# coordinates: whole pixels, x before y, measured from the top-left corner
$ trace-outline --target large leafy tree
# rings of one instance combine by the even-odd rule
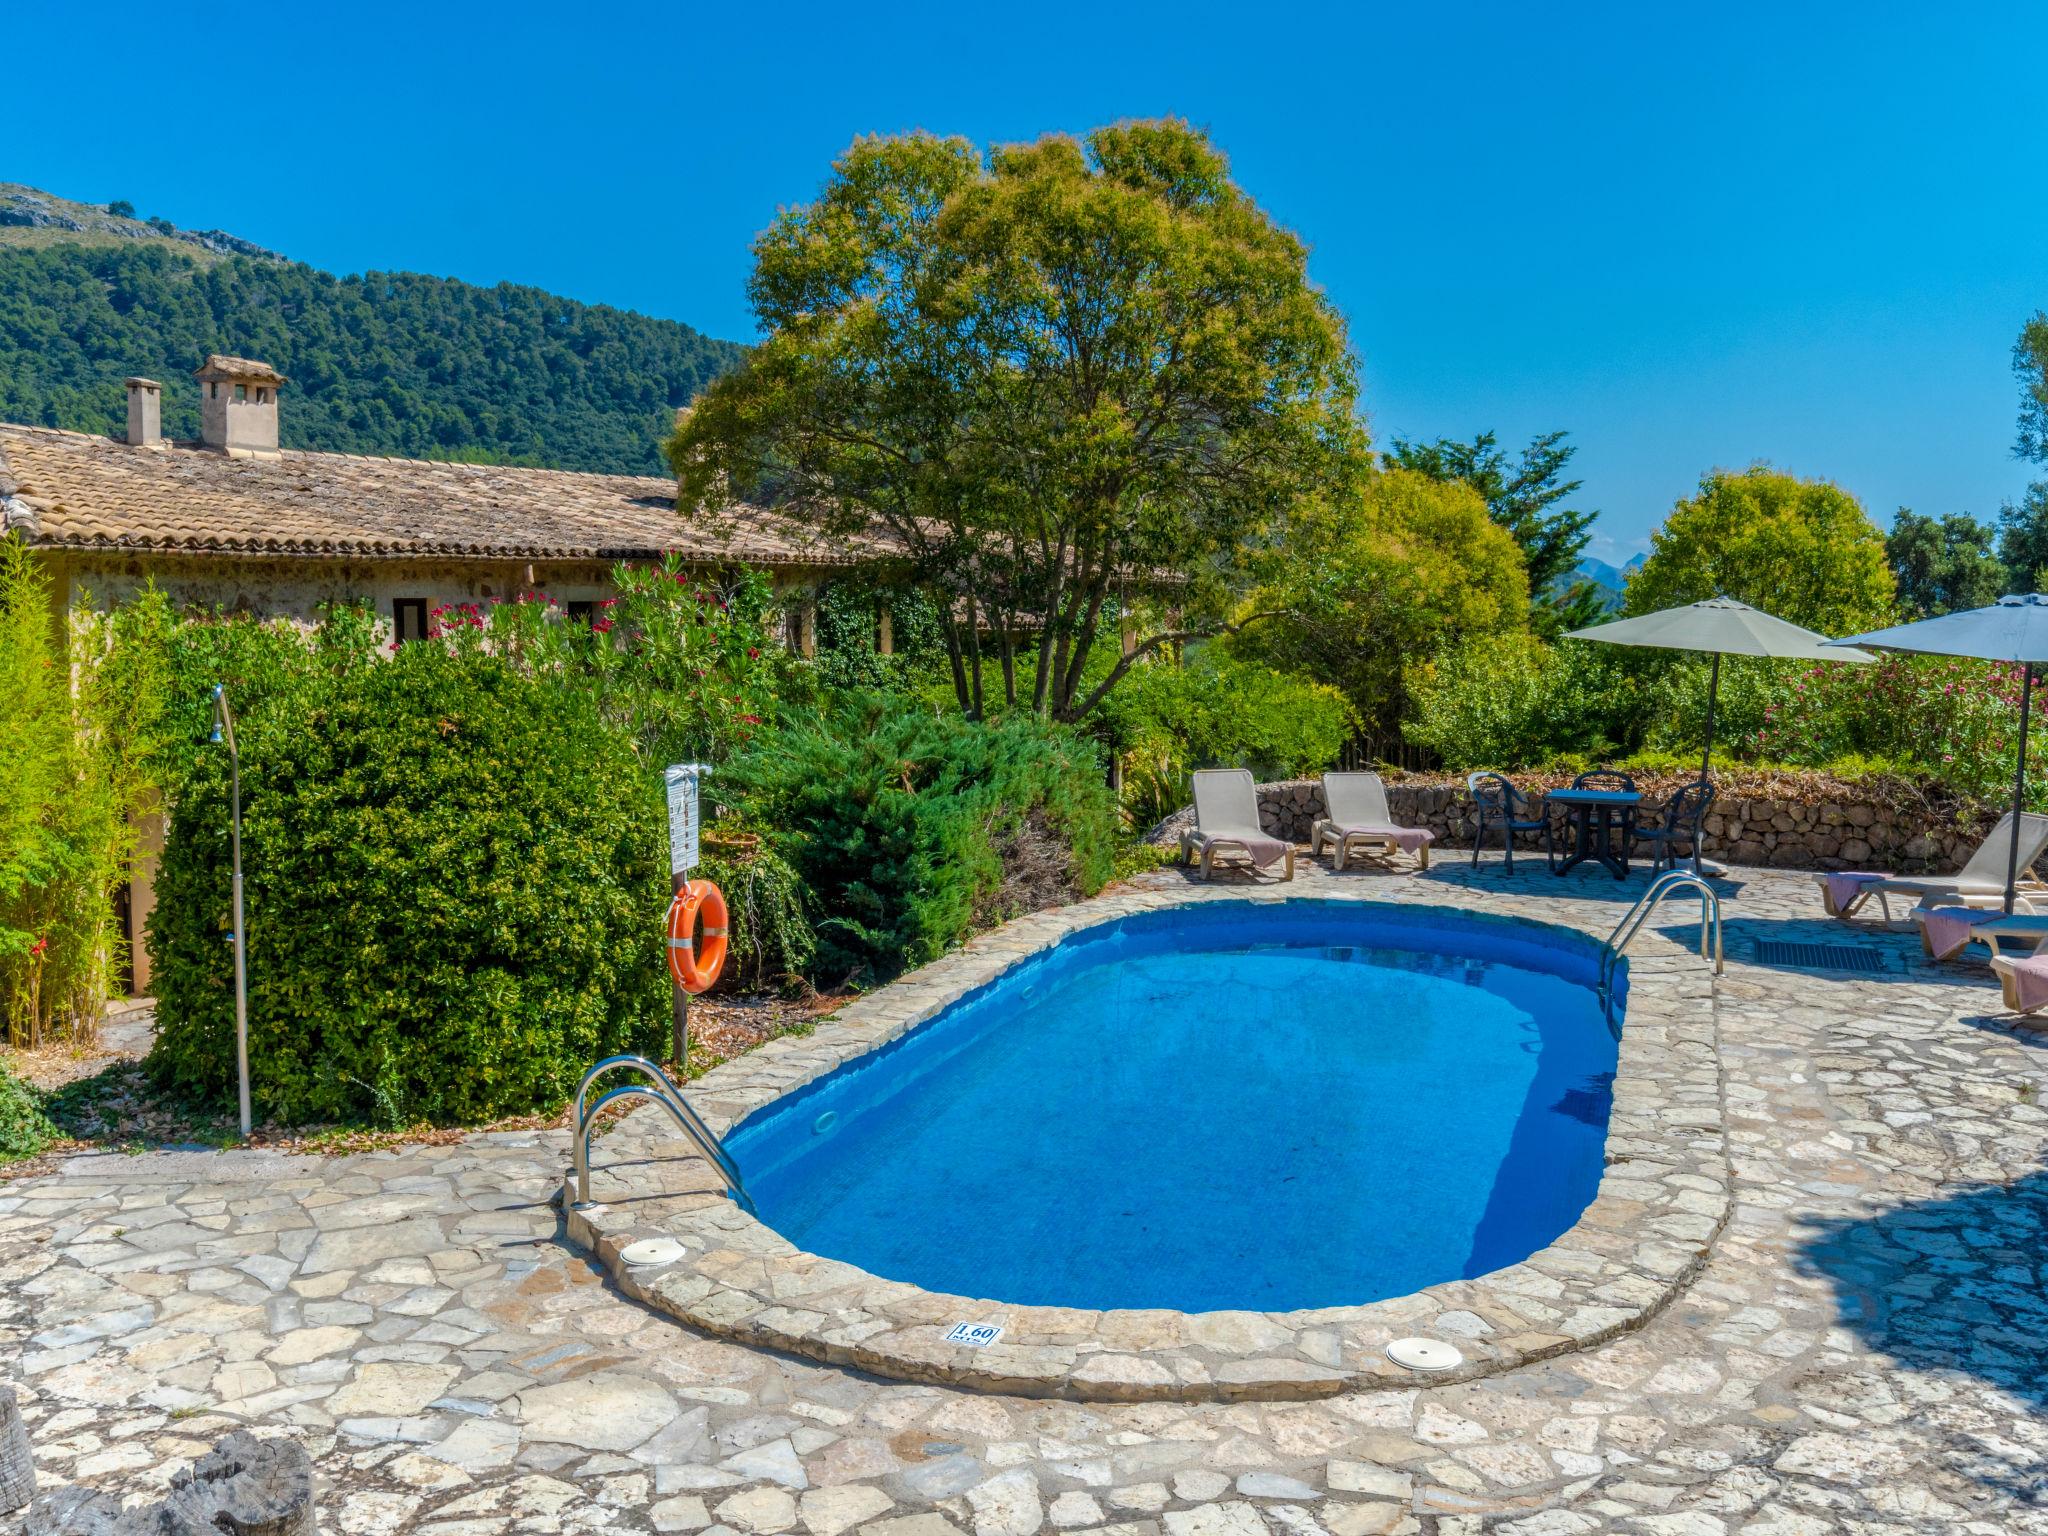
[[[1249,602],[1277,616],[1231,640],[1233,648],[1342,689],[1371,736],[1392,741],[1407,706],[1407,670],[1440,651],[1481,637],[1523,630],[1527,614],[1525,565],[1514,538],[1491,519],[1484,501],[1469,485],[1397,468],[1359,474],[1341,493],[1298,508],[1267,561],[1267,581]]]
[[[1911,618],[1922,618],[1989,605],[2005,589],[2006,567],[1992,549],[1997,530],[1965,513],[1950,513],[1938,519],[1901,507],[1885,540],[1886,555],[1893,571],[1900,609]]]
[[[1577,446],[1565,443],[1566,431],[1555,431],[1537,436],[1512,463],[1491,432],[1482,432],[1469,442],[1445,438],[1426,444],[1395,439],[1388,460],[1438,480],[1462,480],[1481,494],[1494,521],[1513,536],[1523,553],[1532,602],[1542,603],[1572,590],[1569,577],[1588,541],[1597,512],[1560,505],[1580,489],[1583,481],[1562,479]]]
[[[2048,311],[2038,311],[2025,324],[2014,348],[2014,371],[2021,388],[2021,403],[2015,452],[2018,457],[2048,464]]]
[[[2014,368],[2021,394],[2015,456],[2048,464],[2048,312],[2037,312],[2024,326],[2014,349]],[[2000,519],[2000,554],[2015,585],[2040,589],[2048,586],[2048,479],[2032,482],[2019,504],[2004,506]]]
[[[1702,477],[1697,496],[1679,501],[1652,539],[1650,554],[1626,586],[1626,610],[1633,615],[1725,594],[1794,623],[1832,635],[1878,626],[1889,618],[1894,603],[1894,583],[1883,536],[1851,494],[1826,480],[1807,480],[1758,465],[1741,472],[1715,470]]]
[[[2009,503],[2002,508],[1999,521],[1999,557],[2006,570],[2009,585],[2022,590],[2048,590],[2048,480],[2033,482],[2017,504]]]
[[[981,154],[964,141],[921,135],[858,141],[840,160],[817,202],[784,213],[757,242],[750,298],[767,337],[741,369],[710,386],[668,444],[684,507],[764,493],[838,535],[885,530],[940,605],[957,694],[970,712],[985,705],[985,666],[999,668],[1002,697],[1067,721],[1087,715],[1143,655],[1223,628],[1231,583],[1280,517],[1340,478],[1364,446],[1354,413],[1356,374],[1340,316],[1306,277],[1306,250],[1233,184],[1223,155],[1194,128],[1165,121],[1128,123]],[[1144,634],[1107,670],[1082,678],[1103,637],[1151,610],[1179,615]],[[1014,642],[1026,630],[1039,636],[1027,667]]]

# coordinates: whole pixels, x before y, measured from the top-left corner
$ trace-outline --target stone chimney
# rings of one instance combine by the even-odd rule
[[[268,456],[278,452],[278,389],[288,381],[266,363],[214,353],[195,373],[201,392],[201,441],[204,446],[235,456]]]
[[[161,429],[161,387],[156,381],[139,377],[126,379],[127,399],[127,443],[140,447],[157,448],[163,445]]]

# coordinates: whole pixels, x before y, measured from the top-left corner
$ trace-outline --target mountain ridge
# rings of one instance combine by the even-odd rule
[[[118,435],[125,431],[125,377],[141,373],[164,382],[163,427],[169,437],[197,437],[199,400],[190,373],[211,351],[260,358],[292,381],[280,403],[280,441],[284,447],[624,473],[666,474],[661,445],[677,410],[746,355],[742,345],[706,336],[685,324],[509,283],[486,286],[399,270],[335,276],[222,231],[191,231],[68,200],[15,183],[0,183],[0,420]]]
[[[120,201],[101,206],[65,199],[24,184],[0,181],[0,245],[38,246],[63,243],[101,244],[136,242],[159,245],[197,257],[238,255],[281,262],[287,258],[258,244],[222,230],[184,230],[165,219],[113,211],[133,206]]]

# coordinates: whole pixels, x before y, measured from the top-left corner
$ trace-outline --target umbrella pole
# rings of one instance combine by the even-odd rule
[[[2013,913],[2016,897],[2017,857],[2020,838],[2026,770],[2032,676],[2032,663],[2028,662],[2023,673],[2023,691],[2020,712],[2020,725],[2008,863],[2008,874],[2004,896],[2004,911],[2007,916]]]
[[[1706,737],[1700,776],[1703,781],[1708,778],[1712,747],[1714,736],[1716,705],[1721,654],[1715,651],[1712,657],[1710,677],[1710,691],[1705,733]]]
[[[1721,652],[1713,652],[1711,661],[1709,698],[1700,779],[1703,784],[1708,780],[1714,734]],[[1703,842],[1705,829],[1703,816],[1695,830],[1692,861],[1693,873],[1697,876],[1703,874]]]

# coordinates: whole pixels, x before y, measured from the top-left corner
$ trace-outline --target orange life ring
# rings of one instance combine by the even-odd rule
[[[706,880],[692,885],[687,882],[675,895],[667,916],[669,967],[676,984],[690,994],[708,991],[718,980],[726,958],[729,915],[725,900],[717,884]],[[700,912],[703,923],[700,942],[697,927]]]

